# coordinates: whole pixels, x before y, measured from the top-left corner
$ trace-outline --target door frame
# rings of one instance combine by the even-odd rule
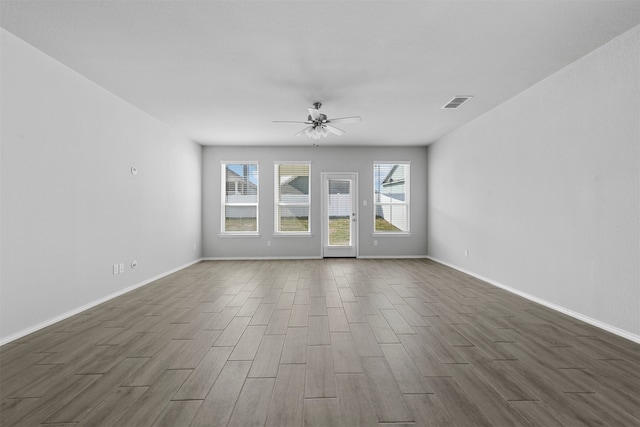
[[[321,172],[321,186],[322,190],[321,205],[321,223],[322,227],[321,236],[321,254],[323,258],[328,257],[353,257],[358,258],[359,254],[359,241],[358,224],[359,214],[358,209],[359,205],[358,190],[358,172]],[[328,246],[328,210],[327,201],[328,191],[327,184],[329,179],[347,179],[351,180],[352,217],[351,222],[351,247],[343,248],[338,247],[332,248]]]

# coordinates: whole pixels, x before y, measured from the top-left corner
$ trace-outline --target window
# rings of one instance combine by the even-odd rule
[[[396,163],[374,163],[374,202],[375,218],[374,233],[409,233],[409,188],[410,166],[409,162],[398,162]]]
[[[309,217],[310,209],[310,163],[275,163],[275,189],[274,193],[275,197],[275,232],[280,233],[310,233],[310,227]]]
[[[259,187],[258,176],[258,162],[246,163],[228,163],[222,162],[222,180],[223,184],[222,193],[223,197],[222,204],[222,223],[221,227],[223,233],[254,234],[258,232],[258,191]]]

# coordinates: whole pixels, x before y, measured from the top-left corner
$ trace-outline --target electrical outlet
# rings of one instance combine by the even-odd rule
[[[465,257],[468,257],[469,255],[469,250],[467,249],[465,249]]]
[[[374,246],[378,246],[378,240],[374,240],[373,243]]]
[[[119,266],[119,273],[124,273],[124,263],[120,263]]]
[[[271,241],[267,241],[267,246],[270,247],[271,247]]]
[[[113,267],[113,273],[114,275],[118,274],[119,270],[118,264],[114,264]]]

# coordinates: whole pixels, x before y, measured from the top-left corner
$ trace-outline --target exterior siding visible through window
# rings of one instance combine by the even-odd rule
[[[410,195],[409,184],[410,178],[410,162],[382,163],[375,162],[374,167],[374,201],[375,205],[374,214],[374,233],[409,233],[409,205]]]
[[[286,163],[275,163],[274,167],[275,187],[274,191],[275,221],[274,229],[276,233],[299,234],[310,234],[310,163],[306,162],[300,162],[292,163],[288,162]]]
[[[258,200],[259,181],[258,176],[258,162],[222,162],[222,219],[221,229],[222,233],[235,234],[258,234],[258,215],[259,211]]]

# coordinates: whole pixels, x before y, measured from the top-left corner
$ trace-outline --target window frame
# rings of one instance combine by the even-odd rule
[[[312,163],[311,161],[274,161],[274,236],[311,236],[311,223],[312,213],[311,209],[312,201],[312,187],[311,183]],[[308,203],[285,203],[280,201],[280,194],[279,171],[281,165],[299,165],[308,166]],[[281,231],[279,228],[279,206],[303,206],[307,207],[308,217],[307,216],[308,226],[307,231]]]
[[[221,219],[220,236],[259,236],[260,226],[259,216],[260,206],[260,172],[259,161],[244,161],[221,161]],[[226,171],[228,165],[255,165],[256,170],[255,174],[258,178],[256,186],[256,201],[249,203],[231,203],[227,202],[227,182]],[[227,206],[255,206],[256,210],[256,231],[226,231],[226,210]]]
[[[373,218],[373,236],[411,236],[410,207],[410,198],[411,166],[411,161],[373,161],[373,210],[372,214]],[[404,165],[405,169],[405,176],[404,180],[405,184],[405,194],[404,201],[392,203],[384,202],[379,202],[377,198],[376,187],[376,165]],[[378,206],[405,206],[406,212],[406,230],[396,231],[384,231],[376,230],[376,217]]]

